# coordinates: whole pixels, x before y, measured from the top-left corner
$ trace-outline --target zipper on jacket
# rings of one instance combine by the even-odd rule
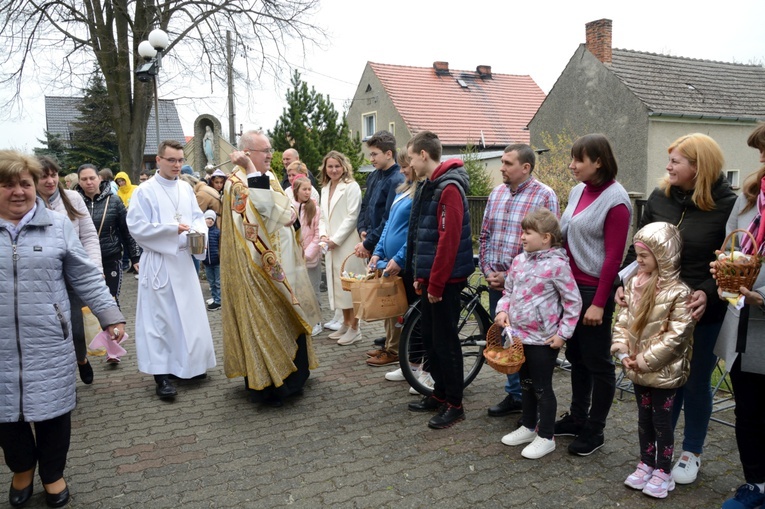
[[[22,376],[23,367],[22,350],[20,336],[20,327],[18,309],[18,273],[17,262],[19,258],[17,250],[17,240],[12,238],[12,251],[14,290],[14,315],[16,335],[16,340],[19,363],[19,422],[24,422],[23,395],[23,374]]]
[[[56,315],[60,323],[62,329],[63,339],[66,340],[68,336],[68,327],[65,319],[63,314],[60,309],[58,304],[53,304],[54,308],[56,312]]]
[[[445,231],[446,223],[446,209],[445,205],[442,205],[441,220],[441,231]]]

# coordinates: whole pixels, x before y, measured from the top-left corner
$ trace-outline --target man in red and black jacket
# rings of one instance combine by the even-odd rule
[[[413,267],[415,289],[421,292],[421,320],[422,340],[427,353],[429,370],[435,383],[432,396],[424,397],[420,402],[408,404],[411,411],[438,411],[437,415],[430,419],[428,426],[435,429],[446,428],[464,419],[462,403],[463,389],[463,358],[457,329],[460,312],[460,294],[474,268],[469,214],[466,196],[469,188],[469,178],[460,159],[451,159],[440,164],[442,147],[437,135],[428,131],[422,131],[409,141],[407,148],[413,170],[425,180],[419,185],[413,201],[408,234],[407,267]]]

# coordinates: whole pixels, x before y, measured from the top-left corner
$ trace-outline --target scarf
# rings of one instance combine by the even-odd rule
[[[748,230],[756,240],[758,248],[757,254],[765,255],[765,221],[762,220],[763,213],[765,210],[765,176],[761,181],[761,190],[757,199],[757,206],[758,212],[749,225]],[[754,248],[750,236],[743,236],[741,243],[741,249],[744,254],[754,254]]]

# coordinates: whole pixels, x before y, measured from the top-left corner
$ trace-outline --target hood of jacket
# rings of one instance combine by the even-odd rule
[[[712,186],[711,193],[713,201],[716,202],[723,197],[732,193],[732,190],[730,184],[724,174],[721,172],[718,178]],[[675,186],[671,186],[670,191],[670,196],[677,202],[682,205],[692,204],[692,197],[694,190],[685,191]]]
[[[655,257],[659,274],[659,287],[665,286],[661,284],[666,281],[679,280],[680,276],[680,266],[682,247],[682,240],[680,232],[678,228],[670,223],[662,222],[654,222],[645,226],[635,234],[633,243],[641,242],[647,246]]]
[[[450,159],[438,165],[431,176],[430,180],[435,183],[441,184],[442,182],[451,181],[460,186],[463,190],[465,195],[469,195],[469,176],[464,168],[463,161],[459,159]]]
[[[131,196],[134,191],[138,186],[132,184],[130,178],[126,172],[119,172],[115,177],[115,183],[117,179],[124,179],[126,183],[118,188],[118,195],[126,206],[128,204]]]
[[[79,184],[73,189],[80,193],[83,198],[86,202],[91,201],[98,202],[104,200],[110,194],[112,194],[110,182],[102,181],[99,185],[99,191],[92,201],[85,193],[79,185]]]

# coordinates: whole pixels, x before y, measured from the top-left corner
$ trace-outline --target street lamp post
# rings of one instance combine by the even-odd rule
[[[138,53],[146,61],[136,69],[135,73],[138,80],[144,82],[153,80],[154,88],[154,99],[155,121],[157,144],[160,144],[159,115],[158,90],[158,74],[161,68],[161,62],[162,52],[169,46],[169,41],[167,33],[160,29],[154,29],[149,35],[148,40],[141,42],[138,47]]]

